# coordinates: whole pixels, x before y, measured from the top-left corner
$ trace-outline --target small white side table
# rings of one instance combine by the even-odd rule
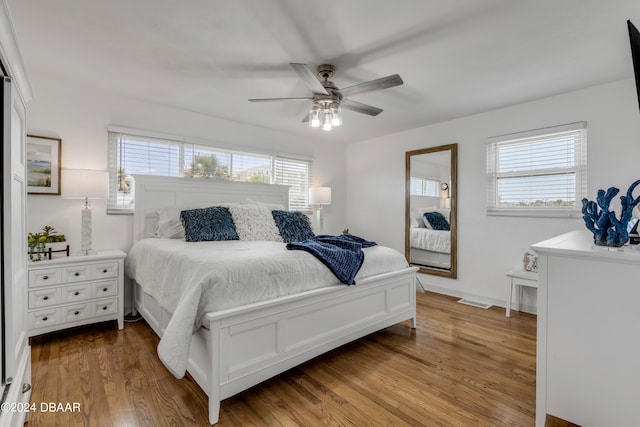
[[[538,276],[537,272],[532,272],[521,269],[515,269],[506,273],[508,280],[508,297],[506,307],[506,317],[510,317],[511,305],[514,287],[517,287],[516,291],[517,311],[520,311],[521,303],[521,290],[522,286],[538,288]]]

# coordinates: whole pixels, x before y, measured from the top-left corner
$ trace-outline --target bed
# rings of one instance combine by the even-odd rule
[[[409,231],[410,253],[410,264],[423,265],[437,268],[450,269],[451,235],[449,228],[449,219],[450,211],[447,209],[429,208],[417,208],[411,218]],[[446,222],[443,224],[445,229],[436,229],[426,225],[429,222],[424,219],[424,214],[439,213]]]
[[[313,282],[326,283],[305,273],[295,291],[280,292],[279,279],[267,286],[271,291],[257,299],[232,298],[218,306],[209,304],[213,299],[184,284],[179,296],[167,297],[158,290],[159,279],[134,277],[134,307],[161,338],[158,353],[165,366],[179,378],[182,366],[208,395],[210,424],[218,423],[220,401],[334,348],[396,323],[408,320],[411,327],[415,329],[415,268],[396,262],[392,249],[378,246],[365,249],[365,259],[352,287],[337,283],[334,275],[331,283],[307,289],[307,284]],[[189,243],[172,239],[153,239],[160,209],[179,209],[202,205],[255,203],[266,206],[288,206],[288,186],[147,176],[136,176],[132,258],[137,253],[146,253],[140,259],[156,258],[161,261],[157,268],[161,269],[167,259],[180,258],[190,251],[200,255],[209,242]],[[253,251],[266,257],[286,251],[284,242],[213,242],[226,244],[219,254],[249,253]],[[290,263],[284,270],[312,269],[320,276],[328,274],[313,266],[320,263],[305,251],[289,251]],[[259,259],[255,261],[241,261],[247,271],[261,264]],[[175,357],[171,351],[179,347],[190,350]],[[128,276],[136,276],[129,267],[133,260],[127,257]],[[380,270],[381,261],[389,257],[387,269]],[[158,253],[171,250],[173,255],[166,253],[164,258]],[[146,250],[159,250],[155,256]],[[200,265],[188,270],[199,271]],[[181,245],[192,245],[188,249]]]

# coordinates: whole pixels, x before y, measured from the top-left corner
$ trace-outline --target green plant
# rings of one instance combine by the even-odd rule
[[[27,239],[28,245],[28,253],[31,261],[41,261],[43,252],[46,252],[46,244],[66,241],[65,236],[56,232],[54,227],[46,225],[41,232],[33,233],[28,233]]]

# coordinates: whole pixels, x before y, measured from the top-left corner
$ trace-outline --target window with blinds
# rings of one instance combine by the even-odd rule
[[[286,157],[238,151],[160,138],[134,135],[109,131],[109,188],[108,211],[112,213],[124,213],[133,211],[135,195],[134,174],[184,177],[198,179],[211,179],[289,185],[289,210],[309,210],[308,192],[311,180],[311,161]]]
[[[410,196],[417,196],[440,197],[439,185],[439,181],[429,179],[425,178],[411,177],[410,184]]]
[[[487,213],[501,215],[564,216],[580,215],[582,198],[586,196],[587,156],[586,122],[582,122],[491,138],[487,144]]]

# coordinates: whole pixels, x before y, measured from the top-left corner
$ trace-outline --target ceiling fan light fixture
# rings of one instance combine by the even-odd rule
[[[328,131],[332,130],[332,117],[331,110],[329,109],[324,109],[321,114],[322,116],[322,129],[326,131]]]
[[[316,128],[321,127],[323,130],[328,131],[332,130],[333,128],[342,124],[342,120],[340,116],[339,102],[328,102],[324,100],[322,101],[316,101],[310,110],[308,118],[309,126]]]
[[[309,124],[310,126],[315,128],[320,127],[320,113],[319,109],[315,106],[310,110],[309,117]]]
[[[340,114],[341,109],[340,109],[338,104],[337,103],[332,105],[331,110],[331,123],[334,127],[342,125],[342,120]]]

